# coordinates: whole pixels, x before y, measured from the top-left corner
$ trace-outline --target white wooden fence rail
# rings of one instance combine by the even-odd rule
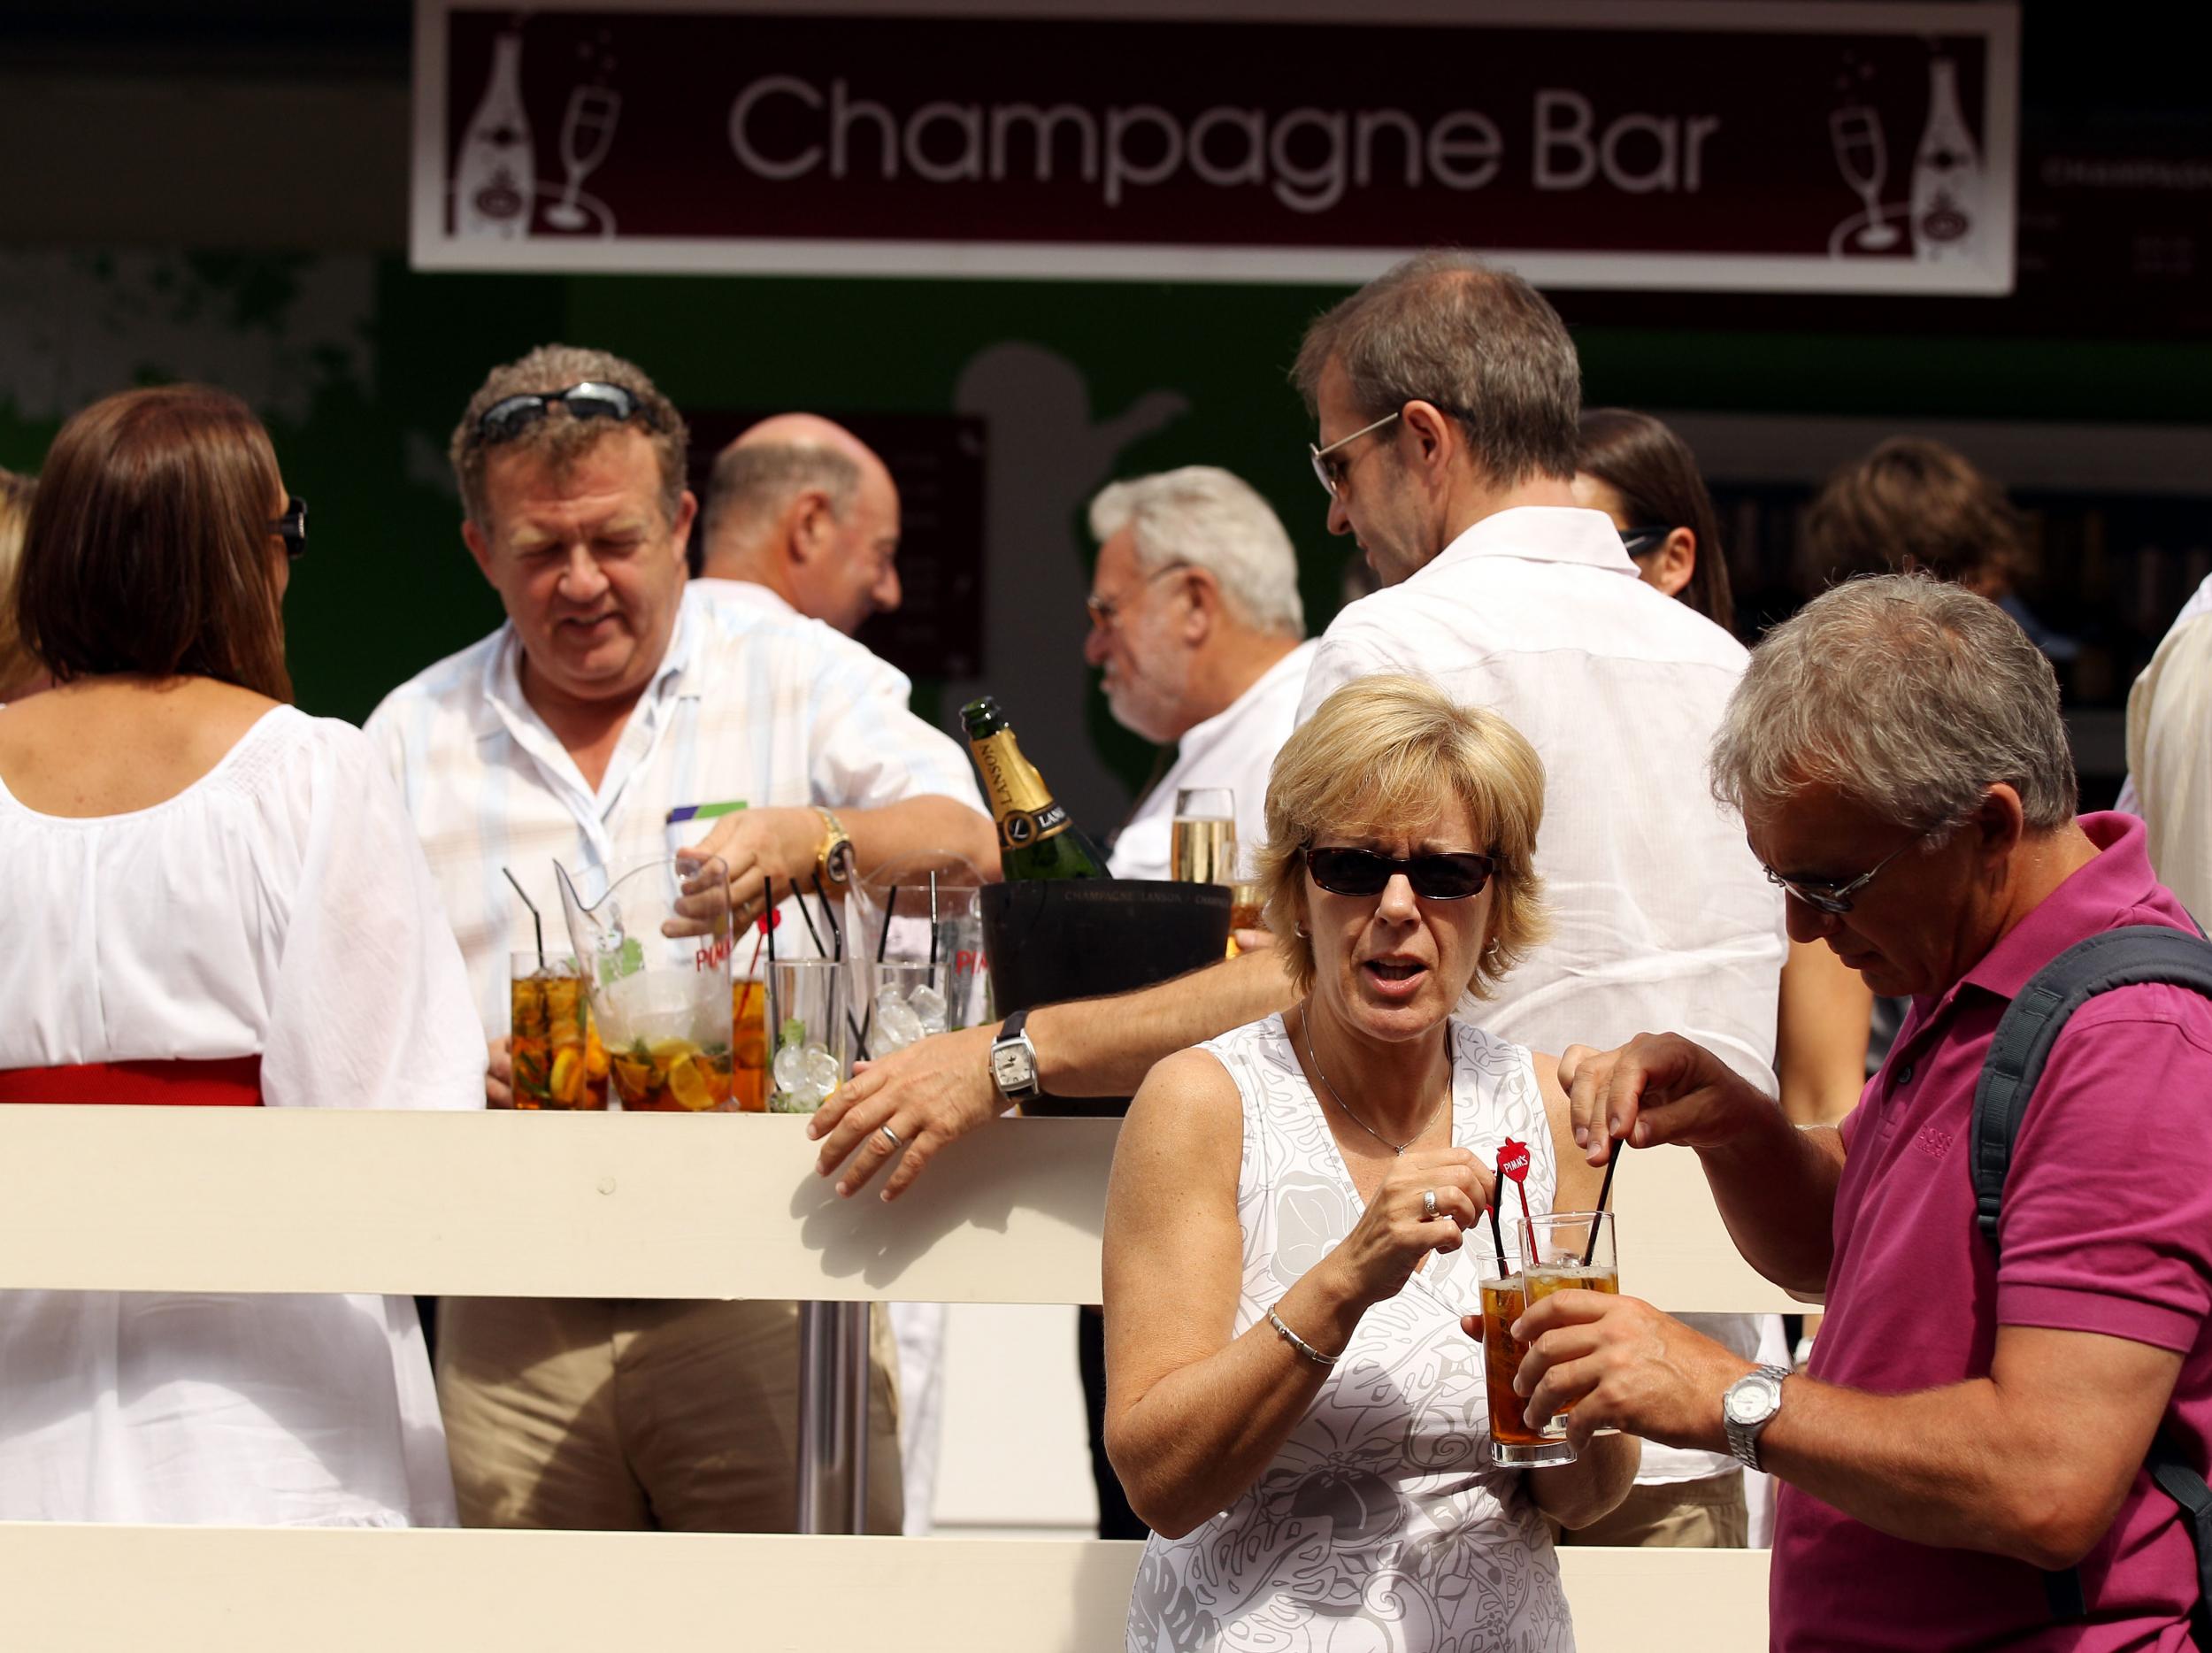
[[[1071,1303],[1097,1300],[1103,1193],[1118,1121],[1045,1119],[1000,1123],[950,1149],[898,1204],[834,1197],[795,1119],[13,1107],[0,1107],[0,1288],[296,1291]],[[224,1653],[606,1649],[849,1653],[856,1646],[968,1653],[1116,1653],[1136,1547],[1102,1542],[562,1533],[280,1531],[0,1524],[0,1649],[23,1653],[220,1649]],[[1766,1560],[1762,1553],[1568,1549],[1562,1558],[1585,1653],[1749,1653],[1763,1644]],[[1780,1311],[1792,1306],[1736,1257],[1689,1155],[1665,1149],[1626,1161],[1614,1188],[1624,1288],[1679,1311]]]

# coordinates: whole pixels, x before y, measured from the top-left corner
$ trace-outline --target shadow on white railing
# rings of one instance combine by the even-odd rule
[[[1096,1301],[1104,1185],[1118,1121],[1010,1120],[949,1150],[897,1205],[834,1198],[796,1119],[0,1107],[0,1288],[1078,1303]],[[835,1649],[890,1642],[916,1653],[1115,1653],[1137,1547],[1094,1542],[559,1533],[275,1531],[0,1524],[0,1649],[61,1653],[220,1649],[225,1653],[469,1649]],[[1583,1649],[1727,1653],[1763,1646],[1766,1557],[1758,1552],[1568,1549],[1562,1557]],[[1679,1311],[1784,1311],[1793,1306],[1736,1257],[1688,1154],[1638,1155],[1616,1183],[1624,1288]]]

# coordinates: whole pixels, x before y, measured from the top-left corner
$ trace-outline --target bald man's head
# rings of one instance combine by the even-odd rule
[[[847,429],[815,414],[792,413],[771,417],[744,432],[717,457],[705,504],[709,525],[703,572],[710,576],[755,581],[775,590],[801,612],[850,634],[873,613],[896,609],[902,597],[895,562],[900,531],[900,507],[895,484],[880,458]]]

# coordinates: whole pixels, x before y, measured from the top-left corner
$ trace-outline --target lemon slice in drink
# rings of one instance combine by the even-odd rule
[[[717,1100],[703,1061],[695,1056],[680,1060],[672,1065],[668,1073],[668,1091],[682,1109],[693,1111],[707,1111],[714,1107]]]

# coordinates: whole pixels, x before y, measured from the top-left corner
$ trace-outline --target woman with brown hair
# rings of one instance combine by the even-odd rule
[[[0,705],[46,686],[46,677],[38,662],[20,644],[15,622],[12,590],[35,481],[0,467]]]
[[[1611,517],[1641,578],[1732,633],[1733,604],[1726,564],[1719,546],[1717,514],[1689,446],[1664,422],[1635,410],[1607,407],[1585,410],[1580,418],[1578,473],[1572,482],[1578,503]]]
[[[457,1109],[481,1106],[484,1052],[460,958],[393,786],[359,731],[290,707],[280,603],[305,538],[306,506],[286,495],[265,432],[241,402],[205,387],[127,391],[81,411],[54,440],[28,525],[14,605],[20,633],[57,687],[0,711],[0,863],[12,944],[0,954],[0,1102]],[[173,1295],[14,1291],[0,1293],[0,1518],[375,1526],[451,1523],[454,1499],[431,1379],[411,1299],[365,1295]]]

